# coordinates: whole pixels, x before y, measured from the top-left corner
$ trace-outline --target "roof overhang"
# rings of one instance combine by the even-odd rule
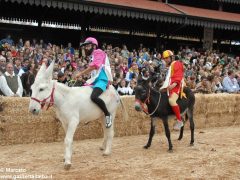
[[[215,0],[215,1],[227,3],[238,4],[240,4],[240,1],[238,0]]]
[[[141,19],[159,22],[163,22],[196,26],[206,27],[219,29],[230,30],[235,30],[240,31],[240,22],[236,22],[222,19],[214,19],[205,17],[201,17],[197,15],[195,16],[192,14],[185,13],[178,8],[174,8],[174,6],[169,5],[169,6],[163,3],[150,1],[145,1],[141,0],[141,2],[155,3],[155,5],[161,5],[163,8],[159,10],[155,7],[150,9],[146,6],[145,8],[141,8],[132,4],[126,4],[127,0],[123,0],[125,3],[108,3],[115,1],[103,0],[87,0],[83,1],[73,0],[66,1],[48,0],[4,0],[7,2],[14,2],[45,7],[49,7],[63,9],[68,10],[66,9],[72,10],[89,13],[93,13],[102,15],[119,16],[117,17],[132,18]],[[216,0],[219,1],[240,1],[238,0]],[[164,6],[168,6],[171,10],[166,7]]]

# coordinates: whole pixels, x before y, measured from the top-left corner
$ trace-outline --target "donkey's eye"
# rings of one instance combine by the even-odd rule
[[[146,93],[145,89],[143,92],[142,90],[142,94],[146,94]]]
[[[39,90],[40,92],[44,90],[45,89],[41,88]]]

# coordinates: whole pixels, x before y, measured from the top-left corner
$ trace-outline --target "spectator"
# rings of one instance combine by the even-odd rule
[[[154,57],[153,60],[153,64],[155,64],[155,67],[159,68],[159,70],[161,70],[165,68],[166,66],[165,61],[161,59],[161,53],[157,53]],[[155,70],[156,72],[156,69]]]
[[[211,88],[211,92],[216,92],[217,88],[216,90],[215,78],[214,80],[214,75],[209,75],[207,78]]]
[[[0,56],[0,75],[5,73],[6,69],[6,58],[1,55]]]
[[[58,74],[58,82],[65,84],[67,84],[67,79],[65,75],[62,71],[59,71]]]
[[[65,61],[69,61],[70,62],[72,60],[73,56],[73,54],[72,54],[70,49],[67,49],[67,53],[64,54],[64,59]]]
[[[11,46],[10,48],[11,52],[11,56],[14,58],[16,58],[17,54],[17,51],[15,46]]]
[[[22,68],[21,63],[21,62],[20,58],[16,58],[15,61],[14,69],[14,73],[18,75],[21,68]]]
[[[27,72],[29,63],[29,60],[28,59],[24,59],[23,64],[20,70],[19,71],[18,76],[20,76],[21,77],[23,73]]]
[[[16,45],[17,49],[20,50],[23,48],[23,39],[21,37]]]
[[[118,89],[119,85],[118,78],[114,77],[113,80],[112,84],[116,90]]]
[[[73,48],[71,43],[68,43],[68,46],[66,50],[71,54],[74,55],[74,48]]]
[[[11,39],[11,35],[6,35],[8,36],[0,41],[0,45],[3,44],[7,43],[8,44],[12,46],[14,43],[15,42]]]
[[[8,63],[6,66],[6,72],[1,77],[1,90],[5,96],[15,96],[22,97],[23,91],[22,83],[20,77],[15,74],[14,73],[14,68],[12,63]]]
[[[54,70],[53,75],[53,80],[58,80],[58,71],[56,70]]]
[[[220,78],[215,76],[214,80],[215,82],[215,93],[219,93],[224,92],[224,89],[221,82]]]
[[[191,77],[193,75],[194,71],[191,65],[189,63],[187,66],[187,69],[185,69],[185,77]]]
[[[39,44],[40,48],[46,49],[46,45],[47,46],[43,40],[44,39],[41,39]]]
[[[124,80],[123,78],[120,82],[120,83],[117,90],[120,95],[129,95],[131,91],[132,93],[132,90],[130,90],[129,86],[127,86],[125,78]]]
[[[23,50],[29,49],[30,51],[32,49],[30,43],[30,41],[28,40],[26,41],[25,42],[23,48]]]
[[[34,82],[35,81],[36,73],[37,66],[33,63],[31,65],[30,63],[27,67],[27,72],[23,73],[21,77],[22,84],[23,88],[23,95],[26,96],[31,96],[32,92],[31,90],[31,86]]]
[[[127,82],[130,82],[133,78],[137,78],[139,73],[139,71],[138,66],[136,62],[134,62],[133,61],[132,66],[129,70],[126,75],[126,78],[125,78]]]
[[[129,95],[135,95],[135,88],[137,84],[137,81],[134,79],[132,79],[129,84]]]
[[[13,63],[13,59],[11,51],[7,51],[6,54],[6,61],[9,62]]]
[[[207,94],[212,93],[211,88],[211,86],[207,78],[208,77],[203,76],[201,79],[201,80],[202,81],[197,84],[195,89],[194,92],[199,93]]]
[[[194,90],[196,87],[196,78],[193,74],[192,76],[188,76],[186,83],[187,86],[192,90]]]
[[[129,56],[129,52],[126,45],[123,45],[123,49],[121,51],[121,55],[125,58],[127,59]]]
[[[228,71],[228,76],[223,79],[223,86],[225,91],[226,89],[226,92],[231,93],[235,93],[239,92],[240,88],[239,90],[239,85],[236,78],[235,77],[235,73],[231,70]]]
[[[128,73],[128,68],[127,61],[124,61],[124,62],[120,64],[120,70],[123,77],[126,77],[127,71]]]
[[[144,81],[145,80],[149,79],[150,74],[148,70],[145,68],[144,67],[141,71],[141,77]]]

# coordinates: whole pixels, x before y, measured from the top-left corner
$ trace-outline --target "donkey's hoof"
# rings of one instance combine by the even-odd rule
[[[173,153],[173,149],[169,149],[168,151],[169,153]]]
[[[89,121],[85,122],[84,121],[84,125],[87,125],[91,122]]]
[[[149,147],[150,146],[146,145],[142,147],[145,149],[148,149]]]
[[[103,156],[108,156],[112,153],[110,152],[105,152],[104,151]]]
[[[64,167],[65,170],[69,170],[71,168],[71,164],[65,164]]]
[[[190,143],[189,147],[190,146],[194,146],[194,143]]]

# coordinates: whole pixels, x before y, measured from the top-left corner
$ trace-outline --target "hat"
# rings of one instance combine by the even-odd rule
[[[167,58],[174,55],[172,51],[170,50],[165,50],[163,53],[162,58],[163,56],[163,59]]]
[[[86,38],[86,39],[82,44],[81,42],[80,47],[90,44],[96,44],[94,45],[98,46],[98,42],[95,38],[91,37],[90,37]]]

